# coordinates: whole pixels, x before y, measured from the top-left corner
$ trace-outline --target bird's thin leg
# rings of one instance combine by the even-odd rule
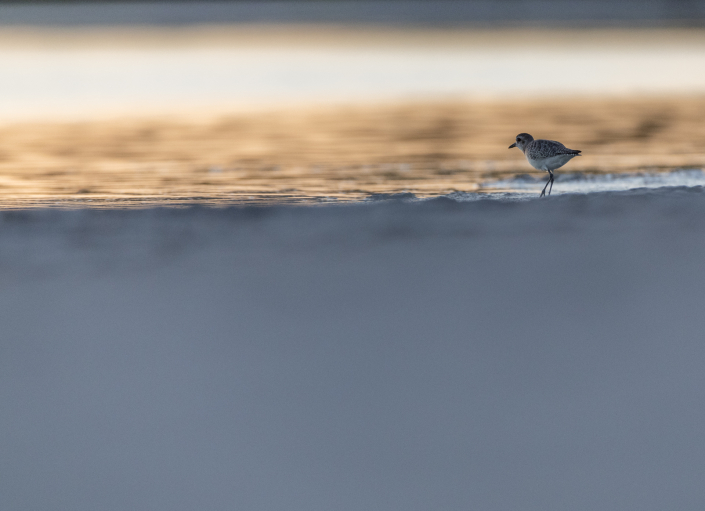
[[[540,197],[544,197],[545,195],[546,189],[551,181],[552,181],[552,175],[549,170],[549,178],[546,183],[540,195]],[[550,192],[549,193],[550,195]]]
[[[548,195],[550,196],[552,190],[552,186],[554,181],[554,176],[552,172],[553,171],[549,171],[550,176],[549,181],[550,179],[550,185]]]

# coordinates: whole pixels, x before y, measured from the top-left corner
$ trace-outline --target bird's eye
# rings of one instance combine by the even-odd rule
[[[517,137],[516,142],[520,142],[521,140],[522,139],[518,138]]]

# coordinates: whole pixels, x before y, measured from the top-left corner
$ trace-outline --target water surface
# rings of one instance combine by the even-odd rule
[[[0,207],[62,207],[325,202],[362,200],[372,194],[411,193],[421,198],[458,192],[487,192],[517,174],[533,172],[518,150],[506,150],[519,131],[559,141],[584,152],[560,171],[588,174],[651,173],[705,167],[705,32],[680,29],[645,30],[449,29],[222,25],[205,27],[158,28],[2,29],[0,37]]]

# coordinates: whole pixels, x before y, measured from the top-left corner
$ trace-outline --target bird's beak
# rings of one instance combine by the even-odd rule
[[[516,143],[514,143],[512,144],[507,148],[510,149],[516,147]]]

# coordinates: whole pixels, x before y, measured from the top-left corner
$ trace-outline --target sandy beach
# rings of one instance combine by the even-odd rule
[[[705,504],[703,301],[705,297],[705,42],[703,2],[594,2],[583,26],[576,2],[513,2],[511,16],[491,2],[421,2],[309,2],[234,2],[0,6],[0,439],[0,510],[264,511],[479,510],[487,511],[702,510]],[[507,149],[520,132],[559,141],[583,153],[559,170],[550,198],[537,199],[546,174],[534,172],[518,149]],[[550,26],[532,26],[531,5],[549,15]]]
[[[352,206],[104,211],[99,210],[3,212],[0,216],[0,317],[3,327],[0,385],[0,435],[4,440],[0,500],[2,509],[142,510],[233,509],[357,510],[364,509],[499,509],[557,510],[699,508],[705,497],[699,475],[703,468],[703,331],[705,216],[703,187],[555,196],[548,200],[457,202],[446,198],[419,203],[388,201]]]

